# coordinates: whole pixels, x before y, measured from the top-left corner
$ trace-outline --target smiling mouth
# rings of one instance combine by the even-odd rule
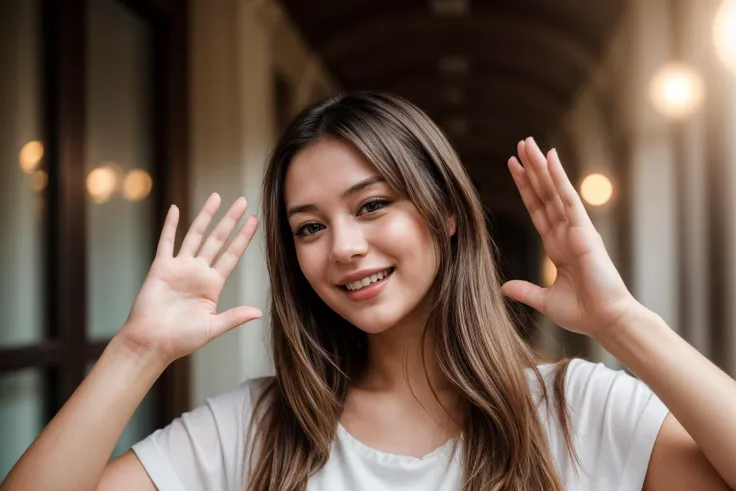
[[[395,268],[391,267],[378,273],[373,274],[361,280],[354,281],[340,287],[344,290],[349,291],[359,291],[372,285],[381,282],[393,273]]]

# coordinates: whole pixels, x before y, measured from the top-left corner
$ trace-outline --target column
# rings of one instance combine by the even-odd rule
[[[675,163],[669,125],[651,106],[648,93],[650,76],[663,64],[671,59],[671,50],[668,4],[667,0],[652,0],[645,2],[633,0],[629,2],[629,33],[630,75],[624,102],[626,112],[625,127],[629,150],[630,182],[621,184],[630,186],[632,233],[632,268],[631,287],[638,300],[663,317],[665,321],[677,331],[682,328],[678,314],[678,254],[677,233]]]
[[[189,4],[192,10],[191,43],[191,116],[190,209],[193,215],[213,191],[221,194],[223,203],[218,219],[237,197],[244,195],[248,201],[248,214],[260,215],[259,187],[266,156],[274,142],[269,33],[256,2],[241,0],[194,0]],[[258,320],[229,332],[198,351],[192,357],[192,404],[201,404],[206,398],[230,389],[247,378],[260,376],[272,372],[264,323]],[[257,306],[265,313],[268,285],[262,242],[263,237],[260,230],[239,265],[228,280],[219,305],[221,311],[241,304]]]

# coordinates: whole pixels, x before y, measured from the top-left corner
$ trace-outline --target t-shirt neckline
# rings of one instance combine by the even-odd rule
[[[338,422],[337,431],[337,438],[362,455],[374,460],[383,462],[392,461],[399,463],[416,463],[434,460],[437,456],[447,456],[452,454],[452,448],[455,443],[460,443],[457,436],[450,439],[437,448],[422,456],[417,457],[390,453],[378,450],[365,444],[356,438],[347,431],[342,424]]]

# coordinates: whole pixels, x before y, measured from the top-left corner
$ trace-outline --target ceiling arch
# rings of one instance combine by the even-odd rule
[[[456,80],[448,80],[431,83],[427,83],[427,74],[419,72],[407,77],[397,77],[386,83],[377,86],[384,86],[387,90],[401,95],[406,94],[425,102],[433,108],[444,109],[460,107],[462,111],[468,111],[478,107],[478,101],[483,101],[479,107],[492,107],[484,102],[500,99],[504,101],[512,100],[520,102],[516,107],[533,109],[533,117],[538,118],[555,117],[567,108],[568,102],[562,95],[551,90],[545,85],[510,76],[501,71],[484,70],[480,72],[474,72],[472,77]],[[439,85],[447,87],[445,91],[438,93],[437,89]],[[453,98],[460,95],[460,101]]]
[[[335,78],[346,90],[373,89],[394,92],[414,102],[440,124],[450,137],[480,188],[493,195],[487,202],[496,206],[519,206],[521,202],[502,190],[513,185],[504,174],[506,160],[520,139],[532,135],[543,144],[547,135],[558,134],[560,120],[600,60],[625,6],[624,0],[598,0],[591,2],[576,0],[441,0],[460,7],[457,15],[442,15],[432,8],[440,0],[281,0],[287,12]]]
[[[525,47],[536,48],[554,54],[555,58],[563,60],[580,69],[592,69],[596,56],[584,45],[577,42],[568,31],[557,29],[536,20],[530,20],[524,16],[511,14],[505,12],[452,18],[437,17],[428,12],[420,13],[406,13],[373,18],[361,24],[335,32],[332,37],[316,47],[322,56],[329,62],[374,49],[378,46],[394,45],[394,49],[431,49],[436,41],[443,44],[449,52],[467,48],[474,51],[479,47],[469,48],[469,43],[475,44],[489,42],[488,46],[499,46],[513,50],[515,44]]]

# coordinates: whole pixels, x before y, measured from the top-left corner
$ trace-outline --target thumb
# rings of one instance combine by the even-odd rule
[[[512,299],[525,304],[544,314],[544,300],[546,293],[546,289],[525,281],[517,280],[512,280],[502,285],[501,290],[503,294]]]
[[[257,308],[245,306],[238,306],[218,314],[212,319],[212,325],[214,337],[219,336],[232,329],[255,319],[263,317],[261,311]]]

